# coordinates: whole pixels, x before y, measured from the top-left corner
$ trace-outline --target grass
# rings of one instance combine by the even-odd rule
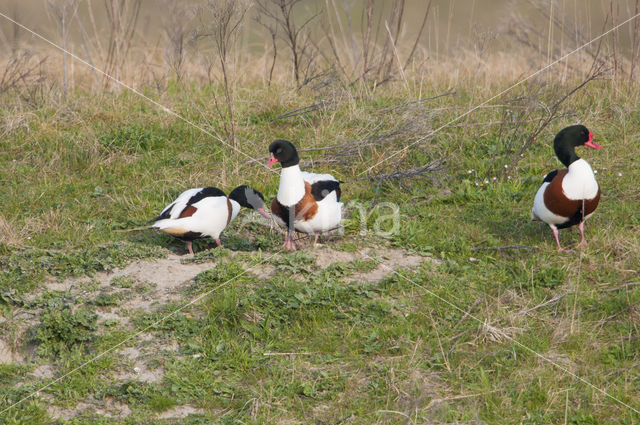
[[[638,423],[640,415],[564,372],[568,370],[638,410],[640,391],[637,323],[640,286],[634,284],[639,268],[637,158],[640,127],[636,91],[624,92],[606,81],[594,81],[562,106],[572,116],[558,119],[518,158],[519,148],[536,123],[523,124],[517,133],[513,124],[483,124],[544,116],[544,107],[517,100],[520,95],[541,106],[572,86],[541,84],[517,89],[494,106],[473,112],[468,127],[452,127],[392,158],[392,154],[467,109],[472,88],[461,85],[455,94],[415,105],[406,102],[446,92],[444,84],[419,88],[421,81],[393,82],[372,92],[352,87],[333,106],[293,118],[275,119],[278,115],[316,102],[312,91],[250,85],[237,88],[238,147],[251,157],[264,158],[269,141],[285,136],[302,149],[344,144],[342,149],[300,152],[306,170],[330,171],[344,182],[344,200],[359,203],[348,208],[344,234],[325,242],[336,254],[327,265],[320,260],[327,248],[279,254],[281,235],[241,217],[222,235],[224,249],[210,249],[210,240],[198,243],[195,258],[176,259],[185,253],[184,243],[153,232],[125,230],[141,226],[186,188],[213,184],[226,191],[246,182],[273,199],[279,177],[183,122],[158,111],[130,93],[94,95],[77,90],[64,101],[45,100],[39,105],[24,107],[15,98],[3,97],[0,112],[5,120],[19,108],[26,125],[9,129],[0,140],[1,219],[0,340],[21,358],[0,365],[0,410],[8,407],[44,385],[51,385],[30,399],[0,414],[0,422],[8,424],[261,424],[310,423],[333,424],[494,423]],[[550,229],[529,220],[532,200],[545,172],[559,166],[550,146],[555,131],[575,121],[586,124],[606,149],[578,152],[593,165],[603,192],[602,205],[586,225],[587,249],[571,254],[557,255]],[[158,285],[127,275],[109,279],[106,273],[131,262],[166,258],[183,267],[203,267],[198,275],[169,296]],[[189,87],[149,95],[214,133],[223,131],[210,102],[212,88]],[[373,174],[413,168],[444,157],[445,171],[403,180],[378,181],[360,173],[387,157]],[[383,141],[344,157],[350,145],[377,137]],[[392,211],[383,201],[398,207],[399,226],[382,238],[374,230],[393,230]],[[419,256],[419,264],[387,270],[408,255]],[[561,232],[561,244],[571,246],[579,240],[575,230]],[[501,83],[477,88],[477,100],[497,91]],[[122,345],[83,367],[84,362],[124,341]],[[390,250],[402,250],[400,257],[384,258]],[[132,299],[156,301],[135,306]],[[201,294],[202,301],[182,307]],[[365,278],[378,269],[381,278]],[[62,282],[65,291],[51,291]],[[542,354],[547,362],[522,346]]]

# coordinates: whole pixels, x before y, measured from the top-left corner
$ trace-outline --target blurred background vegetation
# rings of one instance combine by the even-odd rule
[[[477,57],[482,57],[480,67],[515,75],[537,68],[575,48],[640,11],[637,0],[431,0],[406,0],[390,2],[377,0],[255,0],[242,2],[161,0],[4,0],[0,12],[60,45],[102,70],[130,84],[163,88],[169,80],[209,83],[222,71],[213,35],[216,18],[214,9],[230,3],[237,15],[237,26],[229,36],[228,73],[240,70],[239,78],[270,82],[274,79],[288,85],[297,74],[297,87],[316,80],[330,70],[352,82],[359,78],[379,83],[412,72],[433,75],[442,62],[458,61],[461,68],[478,66]],[[102,76],[73,60],[66,64],[62,53],[5,18],[0,17],[0,44],[5,61],[21,61],[21,68],[34,66],[30,73],[46,74],[49,82],[53,78],[61,86],[91,88],[111,86]],[[638,22],[634,21],[568,61],[568,69],[574,59],[580,63],[584,58],[610,60],[619,76],[629,79],[636,68],[639,40]],[[8,74],[2,82],[5,88],[13,82]]]

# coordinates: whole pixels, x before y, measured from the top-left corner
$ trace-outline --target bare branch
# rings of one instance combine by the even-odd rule
[[[206,7],[210,20],[202,24],[204,29],[201,29],[195,34],[194,39],[205,38],[212,38],[216,49],[222,74],[222,81],[224,90],[228,116],[230,127],[229,135],[231,139],[232,146],[237,149],[236,126],[234,115],[234,80],[235,76],[230,67],[230,54],[236,41],[238,29],[244,18],[249,8],[249,4],[239,0],[208,0]],[[221,110],[217,109],[222,118]]]

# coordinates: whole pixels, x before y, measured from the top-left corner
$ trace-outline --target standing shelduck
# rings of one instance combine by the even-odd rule
[[[543,221],[551,227],[559,252],[563,251],[559,243],[558,230],[578,225],[581,237],[579,247],[586,245],[583,228],[584,221],[594,212],[598,204],[601,193],[593,171],[588,162],[578,157],[575,152],[575,147],[584,145],[596,149],[603,148],[593,142],[593,135],[584,125],[574,125],[562,129],[556,136],[554,140],[554,149],[558,159],[568,168],[550,172],[545,178],[535,197],[532,212],[532,219]]]
[[[269,145],[270,158],[266,164],[270,166],[280,161],[282,167],[278,192],[271,205],[272,214],[279,225],[287,227],[288,231],[283,245],[286,249],[295,250],[296,246],[292,238],[294,231],[315,235],[317,240],[318,233],[329,231],[339,227],[341,220],[342,206],[340,202],[341,190],[339,181],[329,174],[317,174],[300,171],[298,154],[295,147],[291,142],[284,140],[277,140]]]
[[[234,189],[227,198],[223,191],[214,187],[210,187],[189,189],[180,194],[177,199],[165,208],[159,216],[148,222],[154,224],[149,227],[171,235],[186,242],[189,253],[193,255],[192,241],[199,238],[210,237],[216,241],[217,246],[222,246],[219,236],[229,223],[236,218],[241,207],[251,208],[256,210],[265,217],[270,218],[264,209],[264,199],[262,194],[249,186],[243,185]]]

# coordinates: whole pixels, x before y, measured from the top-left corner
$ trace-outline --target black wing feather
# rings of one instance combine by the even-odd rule
[[[190,198],[185,206],[185,208],[207,197],[222,196],[227,196],[222,190],[214,187],[205,187]],[[164,219],[169,219],[176,202],[174,202],[160,215],[148,221],[146,224],[148,224]]]
[[[324,180],[315,182],[311,186],[311,193],[316,201],[320,201],[332,192],[334,191],[336,192],[338,201],[339,201],[341,193],[340,186],[340,182],[333,180]]]
[[[222,196],[226,197],[226,194],[221,190],[215,187],[205,187],[197,193],[190,198],[186,206],[189,206],[205,198],[210,197]]]
[[[552,172],[548,173],[545,177],[543,181],[543,183],[550,183],[557,174],[558,172],[558,170],[553,170]]]
[[[175,202],[174,202],[161,214],[158,216],[148,221],[146,224],[150,224],[163,219],[168,219],[175,204]]]

